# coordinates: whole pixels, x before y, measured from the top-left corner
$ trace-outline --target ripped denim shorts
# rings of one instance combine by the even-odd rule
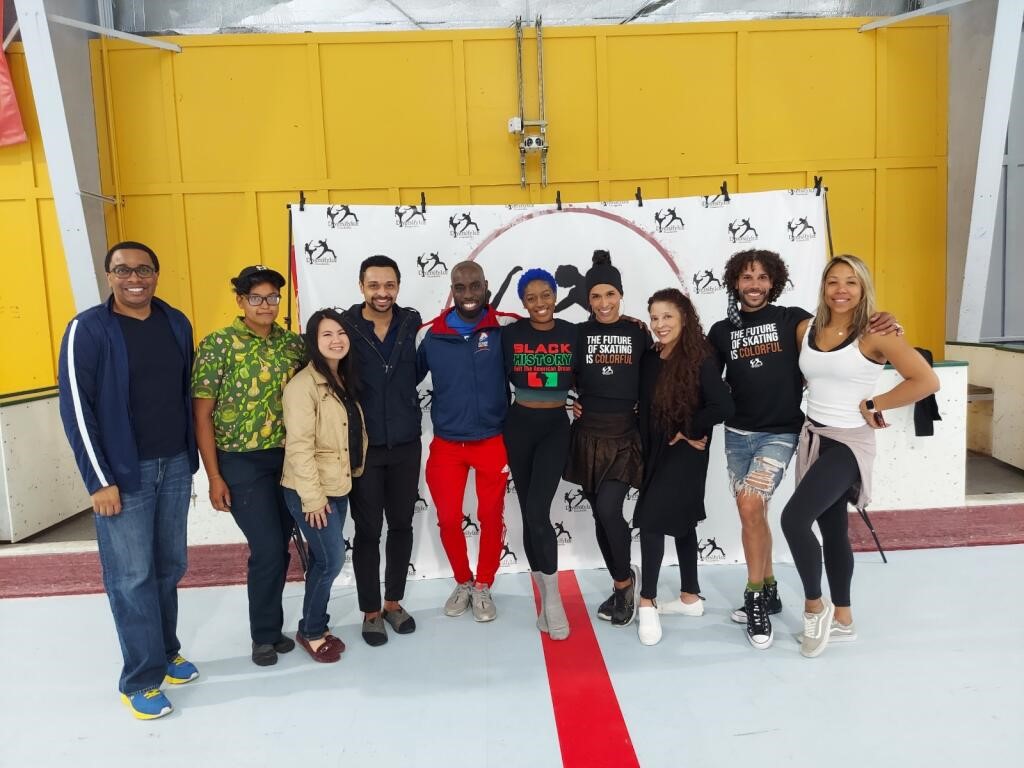
[[[725,450],[731,487],[734,497],[742,491],[758,495],[768,501],[781,482],[785,471],[795,452],[799,434],[780,434],[761,432],[742,433],[725,428]]]

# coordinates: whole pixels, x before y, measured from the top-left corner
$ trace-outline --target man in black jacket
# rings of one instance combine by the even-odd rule
[[[361,262],[359,284],[365,300],[344,312],[346,330],[357,356],[360,382],[359,402],[363,408],[369,443],[363,476],[355,478],[349,501],[355,528],[352,557],[360,610],[365,613],[361,636],[371,647],[387,643],[386,621],[400,635],[415,631],[415,620],[399,605],[404,593],[413,543],[412,521],[418,493],[421,459],[421,410],[418,402],[415,340],[421,321],[418,311],[396,305],[401,276],[397,263],[385,255],[374,255]],[[379,542],[385,515],[388,523],[383,610],[381,601]]]

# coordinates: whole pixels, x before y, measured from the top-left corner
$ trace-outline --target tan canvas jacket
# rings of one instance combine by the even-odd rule
[[[350,464],[348,441],[348,417],[346,409],[331,389],[326,378],[307,364],[285,387],[283,395],[284,420],[286,429],[285,456],[281,485],[296,491],[301,499],[303,512],[307,513],[321,509],[327,504],[327,497],[339,497],[348,495],[352,486],[352,478],[360,476],[363,470],[362,463],[353,471]],[[367,440],[365,420],[362,438],[365,458]]]

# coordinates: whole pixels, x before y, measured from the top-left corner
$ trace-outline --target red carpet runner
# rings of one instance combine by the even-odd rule
[[[545,634],[542,641],[557,730],[564,768],[639,768],[639,764],[621,711],[577,580],[573,572],[561,571],[559,577],[561,594],[571,629],[570,637],[563,641],[552,641]],[[535,598],[539,608],[539,596],[534,588]]]

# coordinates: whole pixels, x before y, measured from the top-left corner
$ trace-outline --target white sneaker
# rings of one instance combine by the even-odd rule
[[[656,606],[640,606],[638,613],[639,618],[638,623],[638,636],[640,641],[643,645],[650,646],[656,645],[662,639],[662,630],[658,610]]]
[[[694,617],[698,617],[704,615],[704,599],[699,599],[693,603],[685,603],[677,596],[657,601],[658,613],[664,615],[676,615]]]
[[[821,612],[815,613],[804,612],[804,631],[800,651],[803,656],[810,658],[818,656],[825,650],[830,638],[830,629],[834,614],[834,605],[827,600],[823,600],[823,608]]]

